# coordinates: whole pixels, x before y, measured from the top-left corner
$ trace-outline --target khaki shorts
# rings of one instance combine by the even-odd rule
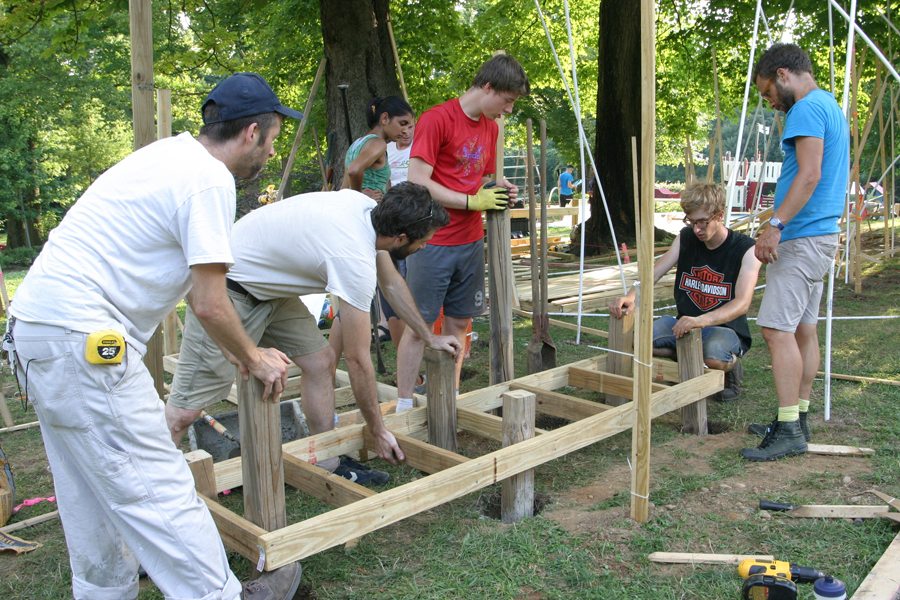
[[[824,276],[828,272],[836,253],[838,242],[838,234],[792,239],[778,245],[778,260],[766,266],[766,288],[759,311],[757,322],[759,326],[794,333],[800,323],[809,324],[817,323]]]
[[[235,378],[235,367],[225,358],[217,344],[211,339],[193,313],[188,308],[176,373],[174,377],[168,402],[177,407],[189,410],[198,410],[227,398]],[[287,298],[261,302],[238,292],[228,290],[229,295],[245,329],[250,338],[261,347],[277,348],[291,358],[315,353],[327,347],[327,342],[317,327],[317,321],[298,298]]]

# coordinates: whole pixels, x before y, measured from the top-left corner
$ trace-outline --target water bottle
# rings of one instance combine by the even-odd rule
[[[814,598],[817,600],[846,600],[847,596],[845,586],[843,582],[830,576],[826,576],[816,580],[814,584]]]

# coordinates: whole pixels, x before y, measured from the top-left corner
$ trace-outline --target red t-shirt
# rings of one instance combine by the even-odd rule
[[[482,184],[483,177],[495,173],[495,158],[498,127],[494,121],[484,116],[475,121],[468,117],[462,109],[458,99],[454,98],[423,112],[416,125],[410,158],[419,158],[433,167],[432,179],[449,189],[469,195],[477,193]],[[483,239],[482,212],[448,208],[450,223],[436,232],[428,244],[448,246],[461,245]]]

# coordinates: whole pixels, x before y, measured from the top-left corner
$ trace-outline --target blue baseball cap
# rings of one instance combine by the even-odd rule
[[[247,72],[241,72],[234,74],[219,82],[206,98],[201,108],[202,114],[209,102],[214,102],[218,109],[218,116],[211,120],[204,119],[205,124],[217,123],[269,112],[275,112],[289,118],[298,119],[302,118],[302,112],[283,106],[276,95],[266,81],[259,74]]]

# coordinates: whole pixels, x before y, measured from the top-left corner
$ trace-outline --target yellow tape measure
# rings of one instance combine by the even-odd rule
[[[88,363],[102,365],[117,364],[121,364],[123,360],[125,352],[125,340],[123,334],[115,330],[101,330],[88,335],[85,346],[85,358]]]

